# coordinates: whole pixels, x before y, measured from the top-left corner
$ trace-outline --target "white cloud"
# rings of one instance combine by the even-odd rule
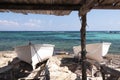
[[[27,22],[23,23],[23,25],[28,27],[32,27],[36,26],[36,27],[40,25],[41,25],[41,20],[33,19],[28,20]]]
[[[31,27],[36,26],[36,24],[28,22],[23,24],[25,25],[23,26],[27,26]]]
[[[41,24],[41,20],[37,19],[30,19],[29,22],[40,24]]]
[[[13,26],[19,26],[19,23],[14,21],[2,20],[0,20],[0,25]]]

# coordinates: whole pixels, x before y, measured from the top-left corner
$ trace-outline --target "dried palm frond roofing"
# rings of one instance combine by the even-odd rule
[[[42,14],[47,14],[62,15],[66,15],[70,14],[71,11],[80,11],[80,15],[81,15],[91,10],[92,9],[120,9],[120,0],[0,0],[0,12],[7,12],[11,11],[14,12],[28,14],[26,13]]]

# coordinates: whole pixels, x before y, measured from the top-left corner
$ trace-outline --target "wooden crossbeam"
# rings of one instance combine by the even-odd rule
[[[33,4],[19,3],[0,3],[0,9],[6,9],[19,10],[80,10],[78,9],[82,6],[79,4]]]
[[[116,77],[120,77],[120,71],[118,71],[109,67],[102,65],[101,66],[102,72],[105,74],[109,74]]]
[[[115,9],[120,9],[120,6],[115,5],[117,6],[109,5],[101,5],[93,7],[93,9],[112,9],[117,10]]]

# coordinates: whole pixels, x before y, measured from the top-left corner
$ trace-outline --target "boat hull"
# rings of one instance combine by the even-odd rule
[[[103,60],[103,55],[104,57],[107,53],[111,44],[112,43],[108,43],[104,42],[103,43],[99,43],[89,44],[86,45],[86,50],[87,52],[86,57],[90,59],[97,60],[95,61],[102,62]],[[74,46],[73,49],[74,53],[74,57],[77,58],[81,57],[81,46]]]
[[[34,66],[38,63],[48,59],[49,58],[53,55],[54,47],[54,45],[48,44],[31,44],[33,45],[20,46],[15,48],[15,50],[19,59],[28,63],[32,65],[34,69],[36,67]]]

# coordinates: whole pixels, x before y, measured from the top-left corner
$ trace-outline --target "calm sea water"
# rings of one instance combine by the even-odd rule
[[[1,31],[0,34],[0,51],[10,50],[14,50],[14,47],[22,45],[27,45],[29,42],[30,41],[34,44],[44,44],[42,43],[49,44],[54,44],[55,46],[55,50],[59,50],[72,51],[72,47],[76,45],[79,45],[80,43],[80,35],[79,31],[58,31],[54,32],[48,31]],[[87,43],[93,43],[106,42],[110,42],[113,44],[110,46],[109,53],[120,53],[120,32],[118,31],[114,31],[110,32],[106,31],[90,31],[88,32],[87,33],[87,37],[86,35],[87,41]]]

